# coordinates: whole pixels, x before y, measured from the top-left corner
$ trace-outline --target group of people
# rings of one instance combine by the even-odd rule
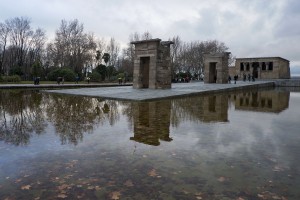
[[[186,76],[188,77],[180,78],[176,77],[176,78],[172,80],[172,82],[177,83],[187,83],[191,81],[190,77]]]
[[[40,77],[35,77],[34,80],[34,85],[39,85],[40,79]]]
[[[64,84],[64,77],[57,77],[57,78],[56,80],[57,84]],[[33,82],[34,80],[34,85],[39,85],[40,81],[40,77],[34,77]],[[75,83],[77,83],[78,85],[80,78],[78,75],[75,79]],[[90,77],[87,77],[86,80],[89,84],[90,82]]]
[[[64,77],[58,77],[57,80],[57,84],[61,84],[60,83],[64,84]]]
[[[244,72],[243,77],[243,81],[245,82],[248,78],[249,83],[252,79],[253,83],[255,80],[255,78],[252,74],[252,77],[249,73],[247,76]]]
[[[234,78],[234,84],[236,84],[236,82],[238,79],[238,75],[235,75]],[[231,76],[229,75],[228,79],[228,83],[231,83]]]
[[[252,77],[249,73],[247,76],[244,72],[243,77],[243,81],[245,82],[248,78],[249,83],[252,79],[253,83],[255,80],[255,78],[252,74]],[[238,75],[235,75],[234,78],[234,84],[236,84],[236,82],[238,79]],[[228,79],[228,83],[231,83],[231,76],[229,75]]]

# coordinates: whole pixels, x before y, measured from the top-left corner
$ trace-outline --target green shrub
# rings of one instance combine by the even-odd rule
[[[37,61],[36,60],[32,66],[32,75],[35,77],[41,76],[42,69],[41,64],[41,63]]]
[[[17,75],[22,76],[24,74],[22,70],[22,67],[20,66],[15,66],[11,68],[9,72],[9,75],[14,76],[12,75]]]
[[[61,69],[56,69],[51,71],[48,75],[48,79],[51,81],[56,81],[58,77],[64,77],[64,80],[67,81],[75,81],[75,77],[77,76],[75,73],[75,72],[68,68],[63,68]]]
[[[91,81],[94,82],[100,82],[102,77],[101,78],[101,74],[95,71],[93,71],[90,75]]]
[[[21,82],[21,77],[18,75],[13,75],[11,76],[3,76],[0,78],[1,82]]]
[[[111,76],[110,78],[109,76],[109,81],[110,81],[114,82],[118,80],[118,77],[116,76]]]

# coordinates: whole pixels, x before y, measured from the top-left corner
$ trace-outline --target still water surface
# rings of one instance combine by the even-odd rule
[[[0,199],[138,199],[235,199],[240,200],[283,199],[300,199],[300,144],[300,92],[283,89],[273,89],[238,93],[222,94],[146,102],[131,102],[107,100],[98,98],[72,96],[51,94],[28,90],[0,90]]]

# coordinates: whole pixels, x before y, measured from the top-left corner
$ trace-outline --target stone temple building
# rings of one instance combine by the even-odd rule
[[[149,39],[151,40],[135,41],[131,43],[135,45],[134,67],[133,76],[133,88],[139,88],[162,89],[171,88],[171,66],[170,49],[170,45],[174,43],[171,41],[161,41],[161,39]]]
[[[289,79],[290,77],[290,70],[289,61],[283,58],[279,57],[256,57],[252,58],[236,58],[235,66],[233,67],[229,67],[229,72],[230,76],[238,75],[240,79],[241,78],[242,78],[244,74],[254,76],[255,79]]]

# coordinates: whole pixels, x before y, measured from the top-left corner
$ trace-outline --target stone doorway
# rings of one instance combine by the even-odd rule
[[[209,71],[208,75],[209,73],[209,78],[208,82],[211,83],[216,83],[217,77],[217,71],[216,67],[217,63],[216,62],[213,62],[209,63]]]
[[[149,88],[149,69],[150,61],[150,57],[141,57],[140,60],[140,68],[141,76],[140,74],[142,81],[141,79],[142,84],[142,88]]]
[[[259,63],[258,62],[254,62],[252,65],[253,69],[252,76],[257,79],[258,77],[258,73]]]

